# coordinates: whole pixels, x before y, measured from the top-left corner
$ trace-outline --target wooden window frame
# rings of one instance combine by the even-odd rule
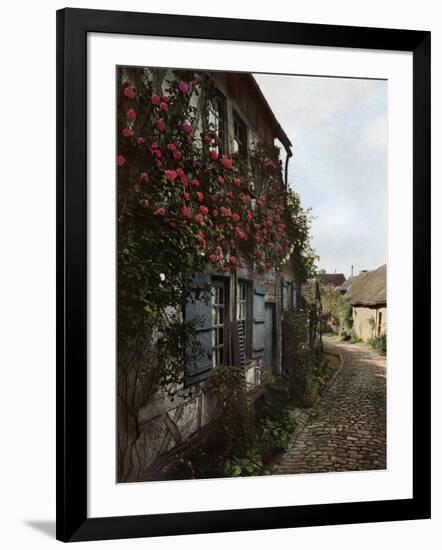
[[[227,337],[229,300],[228,286],[223,278],[212,277],[210,285],[211,287],[211,333],[212,345],[211,349],[212,353],[212,370],[220,367],[226,364],[226,358],[228,351],[228,341]],[[218,323],[214,322],[214,307],[216,311],[223,308],[222,323]],[[223,302],[221,307],[220,302],[214,302],[214,296],[216,296],[216,290],[222,288],[223,292]],[[220,344],[216,337],[217,332],[222,328],[222,343]],[[219,355],[220,350],[222,353],[222,361],[219,362],[215,360]],[[215,320],[217,317],[215,314]]]
[[[210,104],[209,109],[217,121],[218,126],[215,130],[218,138],[218,144],[216,148],[220,154],[227,154],[228,150],[228,124],[229,120],[226,96],[217,88],[215,95],[207,102]],[[218,114],[214,106],[214,101],[219,101],[221,105]]]
[[[238,155],[242,159],[246,162],[248,161],[249,150],[248,145],[248,134],[249,130],[247,125],[243,119],[237,111],[238,110],[233,109],[233,153]],[[236,125],[244,131],[244,135],[237,138]],[[238,143],[238,149],[239,150],[235,151],[235,143]]]

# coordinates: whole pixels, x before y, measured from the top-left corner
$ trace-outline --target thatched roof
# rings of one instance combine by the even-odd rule
[[[352,305],[362,305],[371,306],[383,304],[386,304],[387,300],[386,291],[386,264],[374,270],[365,272],[357,276],[351,278],[346,281],[346,285],[348,289],[344,296],[349,299]]]

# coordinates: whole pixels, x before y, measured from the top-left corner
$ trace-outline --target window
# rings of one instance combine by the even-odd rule
[[[248,310],[248,283],[243,281],[239,283],[238,288],[237,311],[237,316],[239,332],[240,342],[240,349],[246,356],[247,344],[247,332]]]
[[[225,153],[226,145],[226,129],[227,125],[226,112],[226,101],[223,95],[219,92],[209,103],[208,120],[210,130],[214,130],[217,136],[218,144],[216,148],[220,154]]]
[[[234,124],[234,150],[233,152],[238,154],[242,159],[247,159],[247,128],[245,124],[235,111],[233,116]]]
[[[224,365],[224,334],[225,312],[225,300],[226,302],[224,283],[223,281],[212,280],[211,302],[212,316],[212,364],[214,368]]]

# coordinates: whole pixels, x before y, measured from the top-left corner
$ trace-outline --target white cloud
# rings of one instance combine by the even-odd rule
[[[294,156],[289,165],[289,179],[291,186],[300,192],[304,207],[311,207],[316,218],[312,225],[313,242],[321,258],[320,267],[348,273],[351,265],[371,269],[386,262],[386,228],[385,224],[386,204],[386,115],[387,81],[355,79],[272,75],[256,75],[257,80],[273,111],[294,145]]]
[[[364,132],[362,136],[362,143],[367,147],[371,149],[377,150],[380,152],[385,152],[386,148],[387,138],[387,123],[385,113],[384,115],[380,115],[373,119],[368,122]]]

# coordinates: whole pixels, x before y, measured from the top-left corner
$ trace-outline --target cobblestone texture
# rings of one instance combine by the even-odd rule
[[[327,343],[340,351],[343,357],[343,366],[333,385],[329,388],[315,408],[305,427],[278,463],[273,473],[280,474],[386,469],[386,361],[385,357],[371,350],[364,344],[351,344],[343,342],[335,342],[327,337]]]

